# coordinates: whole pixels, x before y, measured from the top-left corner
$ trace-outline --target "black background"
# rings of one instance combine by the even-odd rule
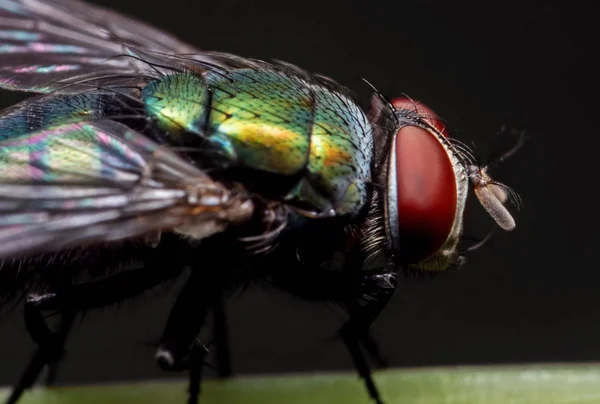
[[[360,80],[363,76],[390,97],[405,93],[426,103],[448,121],[458,139],[476,142],[484,153],[491,137],[504,123],[526,129],[530,140],[520,152],[494,174],[519,192],[525,204],[517,216],[517,229],[511,234],[498,234],[492,246],[474,253],[462,271],[444,274],[433,280],[403,279],[397,295],[375,324],[374,332],[393,366],[556,361],[591,361],[600,359],[600,279],[597,215],[598,110],[596,10],[576,2],[530,0],[493,2],[444,2],[412,0],[390,2],[310,1],[269,3],[244,0],[105,1],[97,2],[153,23],[204,49],[226,51],[250,57],[282,59],[331,77],[354,90],[366,104],[371,90]],[[231,328],[234,370],[238,373],[293,371],[352,368],[342,344],[331,339],[344,317],[326,306],[304,303],[287,296],[252,289],[227,304]],[[136,300],[118,309],[89,313],[70,339],[68,354],[60,375],[61,383],[168,376],[155,367],[149,342],[159,337],[177,288],[164,295]],[[0,318],[0,385],[13,382],[32,351],[20,310]],[[482,236],[492,222],[477,212],[475,232]],[[0,92],[0,105],[5,106],[19,98],[15,94]]]

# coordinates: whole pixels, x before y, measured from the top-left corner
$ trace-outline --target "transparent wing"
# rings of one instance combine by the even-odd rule
[[[133,58],[123,58],[118,55],[131,55],[134,48],[142,48],[148,51],[163,54],[201,53],[198,49],[179,40],[155,28],[111,11],[76,0],[0,0],[0,88],[44,93],[53,91],[65,83],[117,75],[139,74],[140,64]]]
[[[178,156],[124,125],[110,121],[96,121],[58,126],[18,137],[0,141],[0,259],[53,251],[85,245],[126,239],[164,231],[174,231],[201,239],[226,229],[230,223],[246,221],[252,214],[253,205],[243,190],[232,192]]]

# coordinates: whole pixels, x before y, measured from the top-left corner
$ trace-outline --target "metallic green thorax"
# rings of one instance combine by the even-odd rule
[[[200,75],[191,72],[174,74],[148,84],[142,94],[146,112],[157,119],[160,125],[175,137],[181,134],[183,130],[194,133],[211,143],[233,164],[283,176],[298,176],[298,183],[289,194],[281,196],[292,205],[309,206],[315,214],[334,215],[356,214],[366,203],[372,153],[369,122],[360,108],[346,96],[319,84],[312,83],[287,71],[245,68],[232,71],[225,75],[209,71]]]

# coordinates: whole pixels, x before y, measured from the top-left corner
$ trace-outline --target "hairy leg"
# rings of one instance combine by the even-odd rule
[[[205,323],[209,309],[222,304],[222,294],[223,286],[218,278],[208,276],[200,270],[195,270],[191,275],[171,311],[155,356],[160,367],[167,371],[176,371],[189,370],[189,393],[188,404],[197,404],[200,393],[203,360],[208,351],[206,347],[198,340],[198,336]]]
[[[38,347],[32,359],[19,379],[5,403],[10,404],[16,403],[24,391],[33,385],[46,365],[53,364],[55,374],[57,365],[64,353],[64,344],[74,319],[76,312],[107,306],[114,304],[141,293],[167,280],[180,274],[182,268],[168,269],[150,266],[121,273],[95,282],[71,286],[56,293],[50,291],[43,293],[32,293],[27,297],[25,305],[25,321],[27,330]],[[45,311],[53,311],[62,315],[61,322],[56,332],[52,331],[43,316]]]
[[[273,271],[270,280],[274,285],[295,295],[309,300],[338,302],[344,305],[350,313],[350,319],[341,327],[340,334],[351,355],[356,368],[364,382],[369,394],[374,401],[379,404],[383,402],[372,378],[368,363],[363,352],[363,348],[380,364],[385,364],[377,344],[369,335],[370,326],[390,300],[396,288],[396,272],[390,268],[366,271],[346,272],[313,268],[297,265],[277,271]]]

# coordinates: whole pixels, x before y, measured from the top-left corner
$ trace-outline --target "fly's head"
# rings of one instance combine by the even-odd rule
[[[464,261],[463,253],[474,248],[463,248],[463,218],[470,186],[481,204],[501,229],[509,231],[514,229],[515,221],[505,205],[507,201],[517,201],[517,196],[511,189],[492,179],[488,173],[489,166],[478,165],[468,148],[460,142],[450,138],[444,125],[434,112],[424,105],[406,98],[401,98],[388,102],[379,96],[374,96],[369,118],[375,127],[376,158],[374,170],[377,174],[377,182],[366,230],[365,248],[372,254],[384,253],[394,264],[411,271],[439,272],[453,267]],[[502,160],[515,150],[511,150],[497,161]]]

